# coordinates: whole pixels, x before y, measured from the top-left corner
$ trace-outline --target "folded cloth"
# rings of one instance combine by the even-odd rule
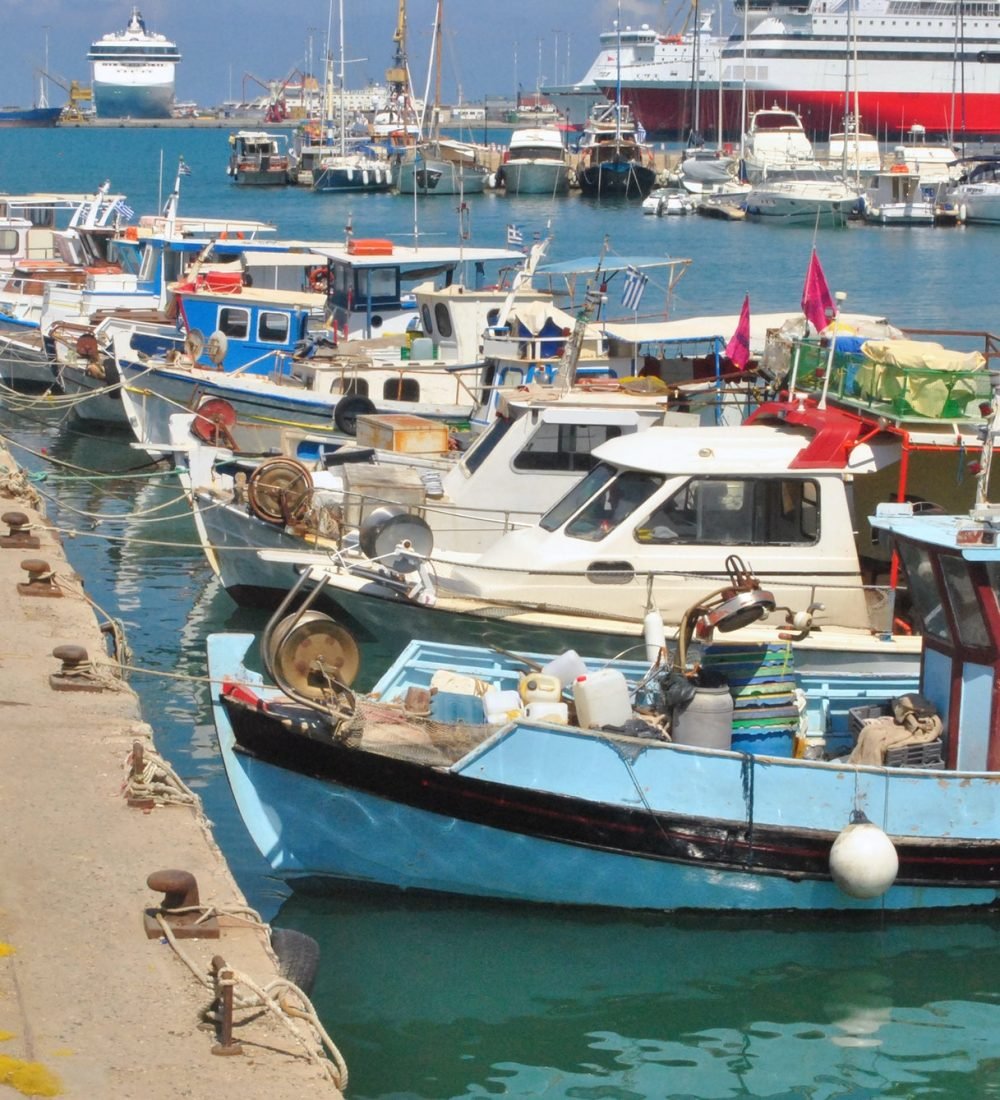
[[[917,696],[905,696],[893,702],[894,715],[866,720],[862,727],[856,746],[848,758],[848,763],[880,766],[884,763],[886,751],[890,748],[911,744],[922,744],[935,740],[941,736],[944,724],[935,712],[918,718],[913,700],[926,701]],[[902,715],[900,720],[895,715]]]

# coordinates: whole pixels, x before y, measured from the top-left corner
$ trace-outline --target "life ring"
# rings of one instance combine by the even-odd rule
[[[912,635],[914,632],[913,626],[898,616],[893,618],[893,627],[895,632],[905,635]]]
[[[308,281],[311,290],[318,293],[326,293],[329,283],[329,274],[326,267],[322,266],[311,269],[308,275]]]
[[[890,169],[890,173],[895,174],[903,174],[908,173],[908,168],[906,164],[898,163],[894,163]]]

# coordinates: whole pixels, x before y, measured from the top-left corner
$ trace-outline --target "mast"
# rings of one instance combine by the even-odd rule
[[[435,77],[433,132],[435,140],[439,140],[440,132],[441,86],[441,59],[443,0],[437,0],[435,16],[434,41],[434,55]]]
[[[694,86],[694,106],[692,131],[689,137],[689,144],[692,140],[697,141],[701,137],[700,126],[700,25],[699,0],[694,0],[694,18],[692,64],[692,78]]]
[[[616,48],[616,82],[615,105],[615,136],[616,150],[620,146],[621,140],[621,0],[618,0],[617,7],[616,33],[617,37]]]
[[[340,152],[342,157],[346,155],[346,129],[345,106],[345,56],[344,33],[344,13],[343,0],[339,0],[339,34],[340,72],[340,101],[338,126],[340,135]]]

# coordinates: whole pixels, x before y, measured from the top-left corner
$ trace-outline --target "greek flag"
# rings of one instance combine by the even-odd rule
[[[129,206],[123,199],[120,199],[114,204],[113,211],[125,220],[129,220],[134,217],[134,209]]]
[[[183,176],[187,176],[191,175],[192,170],[181,157],[178,167],[178,175]]]
[[[514,224],[508,224],[506,228],[508,245],[518,245],[523,244],[523,232]]]
[[[622,307],[633,312],[637,311],[649,277],[634,266],[627,266],[622,293]]]
[[[639,144],[645,144],[647,133],[641,122],[637,122],[636,131],[636,139]]]

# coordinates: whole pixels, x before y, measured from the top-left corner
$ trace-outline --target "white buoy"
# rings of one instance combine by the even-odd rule
[[[362,170],[362,181],[364,185],[367,185],[369,181],[369,175],[367,169]]]
[[[898,854],[892,842],[886,833],[861,815],[839,833],[831,848],[829,859],[830,873],[839,889],[852,898],[869,899],[882,896],[894,882],[899,870]]]
[[[666,646],[665,629],[662,615],[658,609],[651,609],[644,617],[643,633],[646,658],[651,664],[657,660],[662,650]]]

